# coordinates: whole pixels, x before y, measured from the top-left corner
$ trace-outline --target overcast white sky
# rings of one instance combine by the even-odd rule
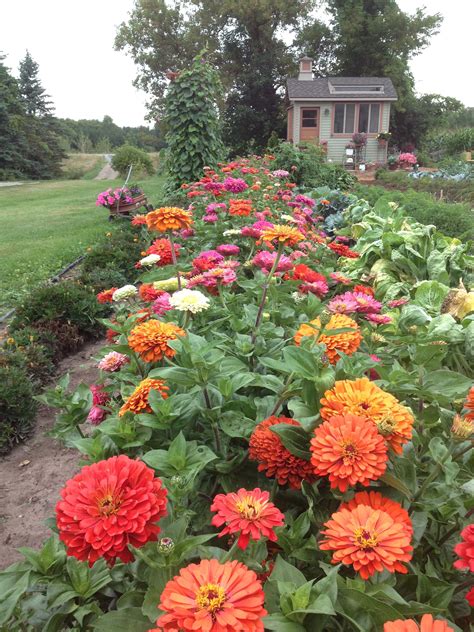
[[[117,25],[124,21],[133,6],[132,0],[0,0],[0,26],[1,30],[0,51],[7,55],[6,64],[15,71],[27,48],[39,64],[42,83],[54,101],[57,117],[102,119],[107,113],[120,125],[144,125],[146,95],[131,86],[136,71],[132,60],[122,53],[113,51],[113,43]],[[437,93],[457,98],[467,105],[474,106],[473,46],[472,27],[474,20],[474,0],[397,0],[401,9],[410,13],[424,5],[430,13],[440,12],[445,18],[440,33],[433,38],[430,47],[412,61],[412,67],[418,92]]]

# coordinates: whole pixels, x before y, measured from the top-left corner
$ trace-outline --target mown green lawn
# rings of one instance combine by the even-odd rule
[[[102,234],[110,230],[113,223],[108,222],[108,213],[106,209],[94,206],[97,193],[110,187],[121,186],[122,181],[65,180],[59,181],[32,183],[10,187],[0,187],[0,315],[33,287],[59,271],[82,254],[87,247],[95,243]],[[159,203],[163,177],[155,176],[138,182],[144,189],[151,203]]]

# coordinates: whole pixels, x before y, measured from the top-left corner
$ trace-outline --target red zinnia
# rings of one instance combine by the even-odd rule
[[[267,613],[263,606],[264,602],[264,593],[255,573],[238,561],[227,562],[222,564],[214,559],[204,559],[198,564],[192,564],[180,570],[179,574],[167,583],[161,595],[159,609],[165,613],[157,619],[158,630],[167,632],[264,632],[263,618]]]
[[[113,299],[113,295],[117,288],[113,287],[111,288],[98,293],[97,295],[97,299],[99,303],[111,303]]]
[[[361,285],[355,285],[352,290],[353,292],[365,294],[369,296],[374,297],[375,295],[374,290],[371,288],[367,286]]]
[[[161,239],[156,239],[146,251],[145,255],[155,254],[160,256],[160,260],[155,264],[159,267],[167,265],[173,262],[172,256],[171,245],[169,239],[165,238],[159,238]],[[175,252],[177,259],[179,255],[179,251],[181,247],[179,244],[174,244]]]
[[[250,538],[258,540],[265,536],[271,541],[276,541],[277,537],[274,532],[274,528],[283,525],[284,516],[269,499],[269,493],[258,488],[251,491],[240,488],[237,493],[219,494],[215,497],[210,511],[218,512],[211,521],[214,526],[219,527],[225,524],[225,528],[220,532],[219,537],[229,534],[240,533],[238,544],[239,548],[244,549],[248,546]]]
[[[139,289],[139,294],[143,301],[147,302],[151,302],[155,300],[161,296],[164,292],[162,290],[158,290],[154,288],[153,284],[149,283],[143,283]]]
[[[62,500],[57,503],[56,514],[60,540],[65,543],[68,554],[88,563],[91,567],[96,560],[103,556],[112,565],[118,557],[124,562],[132,561],[134,557],[128,548],[129,544],[138,548],[150,541],[155,541],[160,530],[156,522],[166,514],[166,490],[162,488],[161,480],[155,477],[153,470],[140,461],[133,460],[125,455],[120,455],[83,467],[79,473],[67,482],[61,492]]]
[[[412,554],[410,543],[411,536],[408,532],[404,523],[396,520],[388,513],[363,504],[358,504],[352,509],[342,509],[332,515],[330,520],[324,525],[327,529],[323,532],[325,538],[320,544],[320,549],[333,551],[332,564],[339,564],[352,565],[362,578],[366,580],[375,573],[384,571],[406,573],[407,569],[402,563],[410,561]]]
[[[338,488],[341,492],[345,492],[349,486],[353,486],[359,483],[365,486],[369,485],[371,480],[376,480],[385,473],[387,462],[387,446],[383,437],[378,431],[376,426],[366,418],[347,413],[343,415],[335,415],[317,427],[314,432],[314,437],[311,441],[311,462],[317,475],[322,476],[328,476],[332,488]]]
[[[358,258],[359,256],[358,252],[353,251],[346,245],[335,242],[332,242],[327,245],[331,250],[340,256],[350,258]]]
[[[270,427],[277,424],[285,424],[300,427],[300,423],[292,418],[271,416],[257,425],[251,436],[249,444],[249,458],[259,463],[258,468],[259,472],[265,472],[267,477],[276,479],[281,486],[287,484],[294,489],[300,489],[302,480],[315,481],[313,469],[309,462],[292,454],[285,448],[277,434],[271,431]]]
[[[461,558],[454,563],[454,567],[458,569],[466,569],[474,573],[474,523],[473,523],[464,528],[461,533],[461,537],[464,541],[457,544],[454,548],[454,552]]]

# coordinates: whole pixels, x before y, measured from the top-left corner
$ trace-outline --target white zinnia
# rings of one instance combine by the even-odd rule
[[[179,311],[188,311],[194,314],[200,312],[209,308],[210,304],[209,300],[202,292],[195,290],[183,289],[173,294],[169,300],[171,306]]]
[[[151,266],[160,261],[161,259],[160,255],[156,254],[151,254],[141,259],[139,262],[142,266]]]
[[[296,222],[299,221],[292,216],[287,214],[283,214],[280,218],[286,221],[289,222],[298,223]]]
[[[228,229],[223,232],[223,236],[228,236],[239,235],[241,234],[241,230],[239,229]]]
[[[301,293],[296,291],[291,294],[291,295],[295,303],[299,303],[305,300],[306,296],[305,294],[301,294]]]
[[[119,301],[136,296],[138,292],[137,288],[133,285],[129,284],[115,290],[112,296],[113,301]]]

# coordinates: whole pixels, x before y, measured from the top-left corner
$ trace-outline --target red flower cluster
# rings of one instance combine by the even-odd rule
[[[156,239],[146,251],[145,255],[155,254],[160,256],[160,260],[155,265],[159,267],[171,264],[173,260],[172,259],[171,242],[166,238],[160,238]],[[181,247],[178,243],[174,245],[176,256],[177,259],[179,255],[179,251]]]
[[[155,477],[153,470],[140,461],[135,461],[124,455],[120,455],[85,467],[75,476],[67,482],[61,493],[62,499],[56,505],[56,517],[60,540],[65,543],[68,554],[88,563],[91,567],[97,559],[103,557],[112,565],[118,557],[124,562],[132,561],[134,557],[128,548],[129,544],[138,548],[150,541],[155,541],[160,530],[156,524],[160,518],[166,515],[166,490],[162,488],[161,480]]]
[[[454,552],[461,558],[454,563],[454,567],[458,569],[465,569],[474,572],[474,523],[473,523],[464,528],[460,535],[464,542],[458,543],[454,548]]]
[[[139,289],[139,294],[143,301],[148,302],[152,302],[158,298],[164,293],[163,290],[158,290],[154,288],[153,284],[143,283]]]
[[[98,302],[103,304],[107,303],[111,303],[113,300],[113,296],[114,292],[119,288],[113,287],[111,288],[98,293],[97,298]]]
[[[340,256],[350,258],[358,258],[359,254],[352,250],[347,246],[343,244],[335,242],[331,242],[328,246],[331,250]]]

